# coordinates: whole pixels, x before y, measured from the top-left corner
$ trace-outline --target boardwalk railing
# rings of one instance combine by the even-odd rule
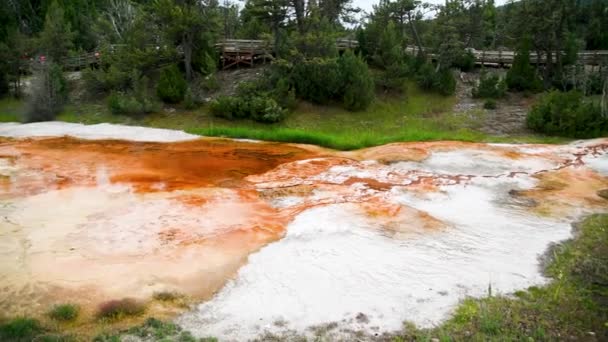
[[[500,50],[483,50],[467,49],[472,53],[475,58],[476,64],[481,65],[491,65],[502,66],[511,65],[513,62],[516,54],[514,51]],[[578,53],[577,63],[591,66],[595,66],[608,64],[608,50],[595,50],[591,51],[582,51]],[[539,56],[534,52],[530,52],[530,62],[533,64],[545,64],[547,59],[546,54],[542,54]],[[408,46],[405,51],[412,54],[416,54],[419,50],[416,46]],[[428,54],[429,57],[433,59],[437,57],[435,54]]]
[[[242,64],[252,66],[257,59],[265,61],[273,59],[273,43],[264,40],[227,39],[215,44],[215,48],[220,52],[221,60],[224,69]],[[508,66],[513,63],[515,56],[515,51],[499,50],[483,50],[467,49],[474,55],[476,64],[484,66]],[[67,70],[78,70],[100,63],[101,56],[100,52],[90,52],[75,56],[64,58],[61,63]],[[582,51],[578,53],[578,59],[577,63],[590,66],[597,66],[608,65],[608,50],[594,50],[592,51]],[[336,46],[339,51],[357,48],[359,43],[355,40],[345,39],[336,39]],[[538,55],[531,51],[529,61],[533,64],[545,64],[547,59],[545,54]],[[411,54],[416,54],[420,50],[415,46],[407,46],[405,50]],[[37,63],[44,62],[44,56],[30,62]],[[431,53],[426,55],[432,59],[438,58],[436,54]],[[115,44],[112,48],[121,47]]]

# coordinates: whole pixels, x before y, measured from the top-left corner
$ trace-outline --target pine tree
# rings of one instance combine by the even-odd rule
[[[512,65],[508,72],[507,71],[506,81],[508,88],[512,90],[525,91],[538,91],[542,86],[540,81],[538,78],[534,69],[530,63],[530,52],[529,48],[530,44],[528,38],[524,38],[520,46],[517,51]]]
[[[69,51],[73,46],[73,41],[74,35],[71,30],[69,24],[65,21],[63,9],[56,0],[53,1],[48,9],[45,19],[44,28],[40,35],[39,42],[42,52],[46,54],[51,60],[60,63],[63,58],[67,56]]]

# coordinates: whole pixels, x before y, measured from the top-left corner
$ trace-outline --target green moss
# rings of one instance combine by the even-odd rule
[[[56,305],[49,311],[48,315],[53,319],[58,321],[62,321],[66,322],[75,320],[78,316],[80,311],[80,306],[73,304],[59,304],[61,305]]]

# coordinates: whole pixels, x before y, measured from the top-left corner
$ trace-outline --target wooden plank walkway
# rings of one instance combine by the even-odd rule
[[[227,39],[215,44],[215,48],[220,52],[220,58],[223,69],[243,65],[251,67],[260,60],[264,63],[273,59],[273,44],[264,40]],[[475,64],[483,66],[493,66],[504,67],[512,65],[515,56],[515,51],[499,50],[482,50],[468,49],[475,57]],[[79,70],[99,63],[101,59],[101,52],[89,52],[76,56],[64,58],[62,64],[66,70]],[[578,53],[578,59],[577,63],[589,66],[608,66],[608,50],[595,50],[593,51],[582,51]],[[337,39],[336,43],[338,51],[357,48],[359,43],[355,40],[345,39]],[[536,52],[530,52],[530,60],[531,64],[546,64],[546,55],[537,56]],[[416,54],[419,50],[414,46],[407,46],[406,53]],[[437,59],[437,54],[426,54],[432,59]],[[42,57],[30,63],[45,62]]]
[[[476,64],[484,66],[509,66],[512,64],[515,57],[515,52],[506,50],[482,50],[468,49],[475,57]],[[597,66],[608,65],[608,50],[594,50],[592,51],[582,51],[578,53],[577,64],[581,64],[591,66]],[[546,64],[546,55],[541,54],[540,59],[536,52],[530,52],[530,60],[531,64]],[[408,46],[405,51],[414,55],[418,52],[418,48],[414,46]],[[429,58],[436,59],[438,55],[432,54],[428,54]]]

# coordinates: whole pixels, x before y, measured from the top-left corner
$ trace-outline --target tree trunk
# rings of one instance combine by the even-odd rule
[[[419,50],[419,54],[422,55],[424,55],[424,51],[423,49],[421,40],[419,36],[413,20],[412,21],[411,13],[408,13],[408,19],[409,25],[417,45]]]
[[[304,16],[305,18],[304,11],[305,11],[304,6],[304,0],[293,0],[293,3],[295,11],[297,27],[300,34],[302,34],[305,32],[304,23]]]
[[[602,115],[604,118],[608,118],[608,74],[604,81],[603,94],[602,93],[601,107],[601,111]]]
[[[189,32],[184,34],[183,38],[184,62],[186,75],[186,79],[191,82],[193,73],[192,68],[192,63],[193,41],[193,34]]]
[[[544,83],[545,89],[551,88],[550,87],[552,82],[553,66],[553,51],[549,48],[546,52],[545,70],[544,77]]]
[[[272,32],[273,30],[274,42],[274,49],[275,55],[276,57],[280,57],[279,54],[279,46],[280,42],[279,31],[279,22],[275,20],[273,23]]]

